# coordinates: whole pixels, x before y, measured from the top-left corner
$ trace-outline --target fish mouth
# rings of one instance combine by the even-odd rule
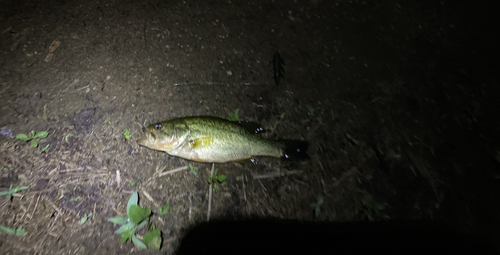
[[[156,141],[156,135],[147,129],[145,128],[143,128],[144,135],[139,139],[135,142],[138,142],[136,143],[143,146],[147,146],[150,142],[155,141]]]

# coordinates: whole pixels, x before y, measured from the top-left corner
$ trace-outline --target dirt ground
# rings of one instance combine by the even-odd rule
[[[207,220],[210,164],[196,163],[138,146],[135,141],[142,135],[141,126],[177,117],[203,115],[227,118],[239,108],[239,119],[260,122],[268,131],[262,134],[265,138],[309,141],[309,161],[290,162],[277,159],[257,158],[255,162],[216,164],[219,172],[227,176],[227,184],[212,196],[210,219],[278,218],[313,222],[380,221],[425,219],[444,222],[465,233],[476,233],[491,241],[500,237],[500,168],[498,82],[498,43],[493,43],[493,10],[487,6],[457,3],[453,1],[428,1],[405,5],[396,1],[333,1],[319,0],[227,1],[63,1],[5,0],[0,6],[0,191],[7,191],[9,187],[30,186],[27,190],[17,192],[10,201],[0,198],[0,224],[12,228],[24,227],[28,235],[18,236],[1,233],[0,250],[2,254],[136,254],[144,252],[129,242],[121,244],[114,225],[107,218],[125,215],[127,201],[134,191],[139,191],[140,205],[154,211],[151,220],[162,233],[163,242],[160,254],[173,254],[187,230]],[[284,78],[277,86],[274,82],[271,61],[277,51],[284,60]],[[32,132],[48,131],[36,149],[15,136]],[[190,165],[197,169],[195,174],[188,169],[160,176],[160,172]],[[169,214],[160,215],[157,208],[169,203]],[[79,219],[92,212],[92,216],[82,226]],[[124,137],[125,130],[130,131],[130,140]]]

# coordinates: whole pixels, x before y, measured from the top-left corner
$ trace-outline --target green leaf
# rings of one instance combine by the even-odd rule
[[[218,191],[217,183],[214,182],[214,188],[216,194]]]
[[[37,147],[38,145],[38,144],[37,140],[33,139],[32,141],[31,139],[31,146],[33,147]]]
[[[160,230],[153,230],[145,234],[143,240],[145,242],[148,248],[159,250],[161,245],[162,240],[161,238],[161,234]]]
[[[24,141],[28,141],[32,139],[25,134],[21,134],[23,133],[19,134],[16,136],[16,138]]]
[[[191,172],[196,176],[197,174],[196,169],[197,171],[197,167],[193,167],[191,163],[190,162],[189,167]]]
[[[7,234],[14,235],[15,235],[16,232],[15,229],[11,228],[1,225],[0,226],[0,230],[1,230],[7,233]]]
[[[50,145],[51,144],[47,144],[40,152],[41,153],[43,153]]]
[[[136,192],[134,192],[129,199],[127,206],[127,216],[128,216],[130,217],[129,211],[130,213],[130,207],[133,205],[137,205],[138,203],[138,193]]]
[[[154,230],[155,230],[155,224],[153,222],[151,225],[151,229]]]
[[[213,182],[212,177],[209,177],[208,179],[208,183],[211,184],[212,184],[212,180]]]
[[[307,106],[308,111],[308,115],[313,116],[314,116],[314,108],[310,106]]]
[[[137,247],[146,249],[147,248],[145,244],[139,239],[134,235],[132,237],[132,241]]]
[[[136,224],[140,223],[140,222],[151,214],[151,210],[148,208],[143,208],[137,205],[132,205],[130,208],[129,213],[129,217],[132,222]]]
[[[16,229],[11,228],[1,225],[0,226],[0,230],[1,230],[7,233],[7,234],[19,236],[25,236],[27,233],[22,226]]]
[[[203,106],[207,109],[205,110],[209,110],[210,109],[209,106],[205,105]]]
[[[148,217],[144,220],[139,224],[138,223],[137,229],[141,229],[143,227],[148,223],[149,217]]]
[[[127,130],[123,133],[126,139],[129,140],[130,136],[130,134],[129,130]]]
[[[16,231],[15,235],[18,236],[23,236],[27,235],[27,233],[24,229],[23,227],[20,227],[16,229]]]
[[[104,124],[108,122],[110,119],[110,117],[108,117],[104,122]]]
[[[222,183],[223,182],[226,180],[226,176],[224,175],[219,175],[217,178],[218,181]]]
[[[285,113],[282,113],[280,116],[281,121],[283,118],[284,120],[285,114]]]
[[[34,137],[34,138],[38,138],[42,139],[47,137],[48,136],[48,132],[44,131],[37,133]]]
[[[82,225],[87,221],[88,217],[92,216],[92,213],[88,213],[90,214],[85,214],[81,219],[80,224]]]
[[[349,133],[346,133],[346,137],[352,142],[356,145],[358,145],[358,141],[352,137]]]
[[[123,225],[127,223],[128,219],[129,218],[121,217],[110,217],[112,218],[108,218],[108,222],[109,221],[116,224]]]
[[[123,243],[127,241],[128,240],[132,239],[133,235],[134,237],[135,228],[135,227],[133,228],[123,232],[121,238],[120,237],[120,242]]]
[[[75,136],[73,134],[69,134],[65,136],[65,140],[68,144],[68,137],[71,136]]]
[[[169,203],[168,203],[162,208],[161,206],[159,209],[160,215],[163,215],[161,216],[168,214],[169,212]]]
[[[236,109],[235,112],[230,114],[229,119],[231,121],[239,121],[238,117],[239,109]]]
[[[34,130],[33,130],[27,135],[31,138],[34,138],[35,134]]]
[[[129,222],[123,225],[114,232],[117,234],[121,234],[125,232],[127,232],[133,229],[134,229],[135,224],[133,222]]]
[[[134,181],[130,181],[130,185],[133,186],[135,186],[136,182]]]

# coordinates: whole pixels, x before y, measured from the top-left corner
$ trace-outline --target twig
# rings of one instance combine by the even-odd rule
[[[260,184],[263,189],[265,197],[267,197],[267,190],[266,189],[260,180],[258,180]]]
[[[242,183],[243,187],[244,199],[246,202],[246,195],[245,182],[245,178],[243,174],[242,177]]]
[[[159,177],[170,174],[181,171],[189,169],[189,167],[188,166],[184,166],[182,167],[176,168],[172,170],[167,171],[160,174],[159,173]]]
[[[262,179],[278,177],[302,173],[302,171],[297,170],[295,171],[288,171],[284,173],[274,173],[259,175],[252,175],[253,179]]]
[[[143,193],[145,197],[149,199],[149,200],[155,204],[155,206],[160,207],[148,192],[144,190],[142,190]]]
[[[210,185],[209,190],[209,202],[207,216],[207,221],[211,220],[210,219],[211,205],[212,198],[212,195],[213,181]],[[214,163],[212,163],[211,175],[210,176],[212,177],[214,173]]]
[[[30,221],[32,219],[36,211],[40,196],[39,194],[37,200],[37,201],[34,208],[33,212],[30,218]]]
[[[336,187],[344,180],[349,176],[357,171],[356,167],[352,167],[349,171],[343,174],[340,179],[336,181],[333,185],[333,187]]]

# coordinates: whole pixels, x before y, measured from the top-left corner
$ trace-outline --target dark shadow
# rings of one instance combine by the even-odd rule
[[[423,221],[351,223],[307,223],[296,221],[254,220],[246,221],[214,221],[202,224],[190,230],[181,242],[177,254],[310,254],[497,254],[490,242],[479,235],[470,235],[460,234],[452,228],[436,222]]]

